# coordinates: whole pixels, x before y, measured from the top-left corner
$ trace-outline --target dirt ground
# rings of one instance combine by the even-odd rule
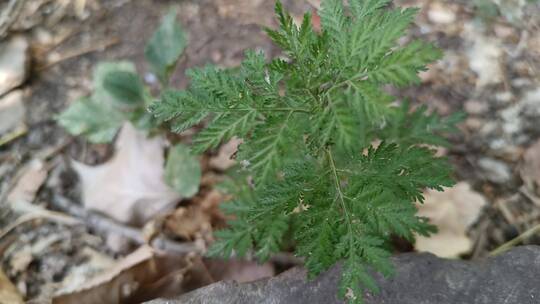
[[[540,39],[540,6],[532,3],[516,23],[502,16],[483,17],[470,1],[398,0],[395,4],[420,6],[422,10],[410,35],[431,41],[445,51],[445,58],[432,66],[431,70],[422,74],[423,84],[395,93],[417,104],[423,104],[442,115],[462,111],[468,114],[458,133],[450,138],[452,145],[443,151],[455,166],[455,180],[467,182],[489,202],[467,233],[474,245],[462,258],[483,258],[494,249],[540,223],[540,194],[527,187],[527,181],[534,178],[522,168],[528,165],[523,156],[540,138]],[[56,123],[55,118],[72,101],[91,92],[92,69],[97,62],[120,59],[133,61],[142,76],[151,70],[144,60],[144,47],[163,15],[172,7],[177,8],[179,20],[189,35],[189,44],[172,80],[175,87],[181,88],[187,85],[186,69],[207,64],[229,67],[238,66],[246,49],[260,49],[273,56],[280,53],[264,34],[263,26],[277,26],[273,16],[273,1],[259,0],[195,0],[191,1],[111,0],[87,0],[83,12],[69,6],[58,20],[51,20],[57,1],[40,0],[44,6],[26,18],[36,22],[14,30],[9,35],[22,34],[30,41],[32,53],[29,77],[22,87],[25,98],[27,132],[0,147],[0,196],[2,203],[24,168],[34,159],[45,159],[50,173],[32,203],[50,210],[59,210],[54,201],[58,193],[76,202],[80,201],[80,185],[76,175],[70,168],[71,158],[92,166],[109,160],[113,152],[112,146],[91,144],[80,138],[72,138]],[[0,239],[1,267],[25,299],[37,302],[48,299],[65,286],[65,281],[75,266],[84,264],[96,257],[109,261],[102,265],[112,265],[112,261],[133,252],[133,245],[113,250],[106,244],[104,236],[80,225],[68,226],[54,221],[39,219],[18,225]],[[299,19],[304,11],[314,10],[319,1],[287,0],[285,4]],[[17,215],[7,207],[0,206],[0,227],[7,227],[14,222]],[[272,272],[284,270],[292,262],[275,260]],[[536,235],[523,241],[527,244],[540,244],[540,236]],[[498,73],[500,77],[483,81],[484,73]]]

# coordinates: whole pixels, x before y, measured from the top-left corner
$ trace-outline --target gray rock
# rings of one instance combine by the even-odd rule
[[[29,46],[27,40],[21,36],[15,36],[8,40],[0,42],[0,96],[19,86],[23,83],[27,76],[27,67],[29,60],[28,51],[29,53]]]
[[[512,177],[511,171],[508,165],[504,162],[490,158],[485,157],[478,160],[478,164],[484,173],[485,177],[490,181],[495,182],[493,183],[503,184],[507,183],[511,181]]]
[[[540,246],[526,246],[513,249],[498,256],[479,261],[467,261],[442,259],[430,254],[403,254],[392,258],[396,268],[396,275],[388,280],[376,275],[382,293],[376,295],[367,293],[364,298],[367,304],[540,304]],[[306,281],[305,271],[300,268],[295,268],[275,277],[250,283],[240,284],[233,282],[219,282],[186,294],[175,299],[159,299],[147,303],[153,304],[250,304],[254,303],[269,304],[287,303],[330,304],[345,303],[336,297],[336,291],[340,271],[339,267],[335,267],[312,281]]]
[[[23,95],[22,91],[18,90],[10,93],[0,98],[0,136],[7,132],[15,129],[20,126],[24,124],[25,108],[23,102]]]

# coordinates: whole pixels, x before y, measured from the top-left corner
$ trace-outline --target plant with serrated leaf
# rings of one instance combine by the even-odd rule
[[[93,74],[93,93],[89,96],[83,97],[71,104],[68,109],[59,115],[57,120],[70,134],[85,137],[92,143],[106,143],[112,141],[120,128],[125,122],[129,122],[139,129],[147,132],[151,135],[162,132],[163,121],[157,119],[146,109],[155,99],[138,74],[133,63],[126,61],[102,62],[97,65]],[[145,49],[145,56],[153,72],[159,80],[162,89],[167,89],[170,76],[183,52],[186,46],[186,36],[176,18],[176,12],[172,11],[164,17],[161,24],[151,38]],[[170,149],[166,165],[166,181],[183,196],[190,197],[198,191],[201,175],[200,163],[191,155],[188,148],[179,144]]]
[[[169,121],[173,130],[179,132],[203,122],[208,126],[194,137],[193,150],[199,152],[215,148],[235,136],[244,139],[236,156],[243,168],[236,172],[238,185],[232,187],[235,199],[224,206],[225,211],[235,216],[227,229],[216,232],[218,240],[209,250],[209,254],[229,257],[234,254],[240,256],[253,252],[261,260],[267,259],[287,242],[294,241],[296,254],[304,258],[311,278],[342,260],[344,264],[339,294],[353,302],[361,303],[363,288],[378,289],[369,272],[374,269],[390,276],[393,267],[389,261],[391,236],[396,235],[413,241],[415,234],[428,235],[436,229],[424,218],[416,216],[415,202],[423,203],[423,191],[427,188],[439,190],[453,185],[447,160],[435,155],[433,145],[446,145],[443,134],[454,130],[459,114],[443,119],[421,107],[412,111],[405,101],[402,107],[395,107],[394,98],[384,88],[388,85],[401,87],[419,83],[418,73],[426,69],[426,65],[441,57],[441,52],[430,44],[415,40],[404,43],[398,42],[416,15],[417,9],[389,8],[389,0],[349,0],[345,6],[341,0],[323,0],[320,12],[322,31],[314,31],[310,13],[305,14],[301,25],[297,26],[279,2],[275,6],[280,25],[278,30],[267,29],[268,36],[284,51],[284,57],[268,60],[263,53],[249,51],[239,69],[200,68],[189,71],[192,86],[186,91],[166,91],[151,108],[158,119]]]
[[[262,261],[279,250],[286,238],[292,235],[296,243],[296,253],[306,258],[306,265],[312,278],[343,259],[345,264],[340,293],[351,300],[361,301],[362,287],[377,288],[368,272],[371,267],[387,275],[391,273],[389,241],[392,234],[413,240],[415,234],[427,235],[435,230],[425,218],[417,217],[414,203],[423,201],[422,191],[426,188],[441,190],[443,186],[451,186],[450,169],[445,159],[436,157],[433,150],[424,145],[446,145],[441,133],[453,131],[458,115],[443,120],[421,108],[411,112],[406,103],[400,109],[392,106],[394,98],[383,90],[384,85],[405,86],[419,82],[418,73],[429,63],[440,57],[440,52],[430,45],[416,40],[400,46],[397,42],[416,14],[416,9],[386,9],[387,0],[349,1],[347,8],[339,0],[325,0],[321,9],[322,33],[313,31],[310,14],[306,14],[300,28],[295,25],[291,16],[277,2],[276,9],[281,29],[267,31],[272,40],[282,48],[287,58],[267,61],[263,53],[248,52],[239,70],[225,70],[208,67],[190,71],[192,82],[189,91],[168,91],[152,108],[157,118],[170,121],[174,131],[182,131],[209,118],[209,125],[195,137],[193,149],[199,152],[214,148],[235,135],[244,139],[237,156],[245,167],[244,174],[252,177],[252,182],[236,191],[237,199],[225,206],[226,211],[236,216],[228,229],[217,232],[218,242],[210,249],[210,253],[226,256],[247,254],[251,249]],[[375,140],[383,140],[377,147],[371,144]]]

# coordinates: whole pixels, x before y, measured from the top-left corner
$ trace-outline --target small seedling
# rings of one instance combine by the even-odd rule
[[[304,258],[311,279],[342,260],[344,266],[339,289],[342,296],[355,303],[361,303],[364,287],[377,291],[376,283],[370,274],[371,268],[389,276],[392,272],[390,241],[393,234],[413,241],[415,234],[428,235],[436,230],[425,218],[417,216],[415,204],[423,201],[423,191],[427,188],[439,190],[453,185],[450,167],[446,159],[435,155],[434,146],[448,144],[441,134],[452,130],[460,115],[443,119],[427,113],[424,106],[412,111],[404,101],[400,107],[395,106],[394,98],[384,88],[388,85],[402,87],[420,83],[418,72],[426,70],[426,65],[440,58],[442,53],[430,44],[415,40],[404,43],[398,43],[417,13],[417,9],[389,8],[389,0],[349,0],[345,6],[341,0],[323,0],[320,12],[322,32],[314,31],[311,14],[305,14],[301,26],[295,25],[292,16],[284,11],[280,2],[275,5],[280,26],[278,30],[267,29],[268,36],[282,49],[285,56],[268,60],[264,53],[249,51],[239,69],[200,68],[189,71],[192,86],[186,91],[167,91],[151,109],[158,119],[170,121],[173,131],[181,131],[208,120],[208,126],[194,138],[193,151],[200,152],[215,148],[235,136],[244,140],[237,153],[240,169],[235,171],[234,201],[224,204],[226,212],[235,215],[228,229],[216,232],[218,240],[211,248],[209,255],[244,256],[252,251],[262,262],[286,244],[294,244],[296,254]]]
[[[125,122],[129,122],[139,129],[146,132],[150,135],[162,132],[163,122],[156,119],[146,108],[155,100],[137,72],[133,63],[125,61],[118,62],[103,62],[98,64],[94,71],[93,78],[93,91],[91,95],[80,99],[71,104],[69,108],[58,117],[58,122],[71,134],[85,137],[92,143],[106,143],[112,141],[120,128]],[[163,90],[168,87],[170,75],[183,52],[186,45],[186,36],[181,27],[176,21],[176,12],[172,11],[164,17],[163,22],[153,35],[145,49],[145,56]],[[198,191],[201,175],[201,169],[198,160],[190,154],[184,145],[176,145],[169,150],[166,165],[166,179],[170,186],[185,197],[193,196]]]
[[[310,13],[305,14],[301,25],[297,26],[278,0],[276,10],[280,26],[278,30],[267,29],[268,36],[283,50],[283,57],[268,59],[264,53],[249,51],[239,69],[221,69],[211,66],[190,70],[191,84],[187,90],[178,91],[167,88],[169,76],[185,46],[185,37],[172,15],[168,15],[144,52],[163,88],[157,103],[136,73],[132,64],[124,62],[99,64],[94,75],[94,94],[74,103],[58,120],[74,135],[84,135],[92,142],[106,142],[112,140],[121,124],[127,120],[142,129],[158,133],[165,125],[177,133],[203,123],[207,126],[195,136],[192,151],[198,153],[214,149],[235,136],[244,139],[237,154],[238,167],[231,171],[225,189],[233,194],[234,200],[223,205],[225,211],[236,218],[228,223],[230,228],[216,232],[218,240],[209,250],[210,255],[239,256],[254,253],[262,262],[285,246],[293,246],[297,255],[304,258],[311,279],[339,262],[344,262],[339,294],[354,303],[361,303],[364,289],[378,290],[370,271],[375,270],[387,275],[392,274],[390,239],[395,235],[413,241],[415,234],[428,235],[436,230],[425,218],[417,216],[415,204],[423,202],[423,191],[427,188],[439,190],[453,185],[449,163],[445,158],[436,156],[434,147],[449,145],[443,135],[454,130],[461,117],[457,114],[443,119],[421,107],[413,110],[403,101],[400,107],[385,87],[390,86],[401,87],[420,83],[418,72],[426,70],[426,65],[440,58],[442,53],[430,44],[415,40],[404,43],[401,38],[417,13],[416,9],[389,8],[390,0],[349,0],[345,6],[341,0],[323,0],[320,12],[322,30],[314,30]],[[171,149],[166,168],[167,179],[178,191],[194,193],[193,184],[184,184],[174,172],[200,170],[184,166],[185,159],[191,157],[184,145]],[[150,103],[153,117],[145,110]]]

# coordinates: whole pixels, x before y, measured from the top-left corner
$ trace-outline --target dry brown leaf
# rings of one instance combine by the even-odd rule
[[[15,304],[24,303],[23,299],[21,295],[17,289],[7,277],[4,273],[0,267],[0,304]]]
[[[471,250],[472,246],[472,242],[466,233],[469,226],[475,222],[480,214],[482,207],[486,205],[486,200],[482,195],[472,190],[469,184],[465,182],[460,182],[452,188],[448,188],[443,192],[439,192],[432,190],[425,192],[425,203],[418,206],[418,215],[429,218],[431,223],[438,227],[438,233],[430,237],[418,236],[415,245],[415,249],[419,251],[427,251],[441,257],[456,257]]]
[[[88,209],[99,211],[121,222],[141,226],[150,219],[162,212],[170,210],[181,197],[164,182],[164,155],[165,140],[161,137],[148,138],[145,134],[137,130],[131,124],[124,124],[116,142],[116,153],[110,161],[103,165],[91,167],[74,161],[74,167],[82,180],[84,205]]]
[[[235,137],[221,147],[220,148],[218,154],[210,159],[209,164],[212,168],[224,171],[235,165],[236,161],[233,156],[237,151],[238,147],[243,141],[242,139]]]
[[[211,220],[210,215],[201,208],[197,206],[190,206],[188,207],[182,207],[177,209],[165,219],[165,227],[167,231],[185,240],[194,240],[201,237],[208,236],[211,232]]]
[[[157,254],[150,246],[143,246],[124,258],[108,270],[80,286],[78,290],[68,294],[58,295],[53,299],[52,304],[133,303],[139,303],[159,297],[177,295],[208,284],[212,281],[200,259],[181,256],[164,256]]]
[[[540,140],[539,140],[526,150],[523,156],[523,163],[521,167],[520,173],[523,180],[528,189],[529,189],[538,195],[540,195]]]

